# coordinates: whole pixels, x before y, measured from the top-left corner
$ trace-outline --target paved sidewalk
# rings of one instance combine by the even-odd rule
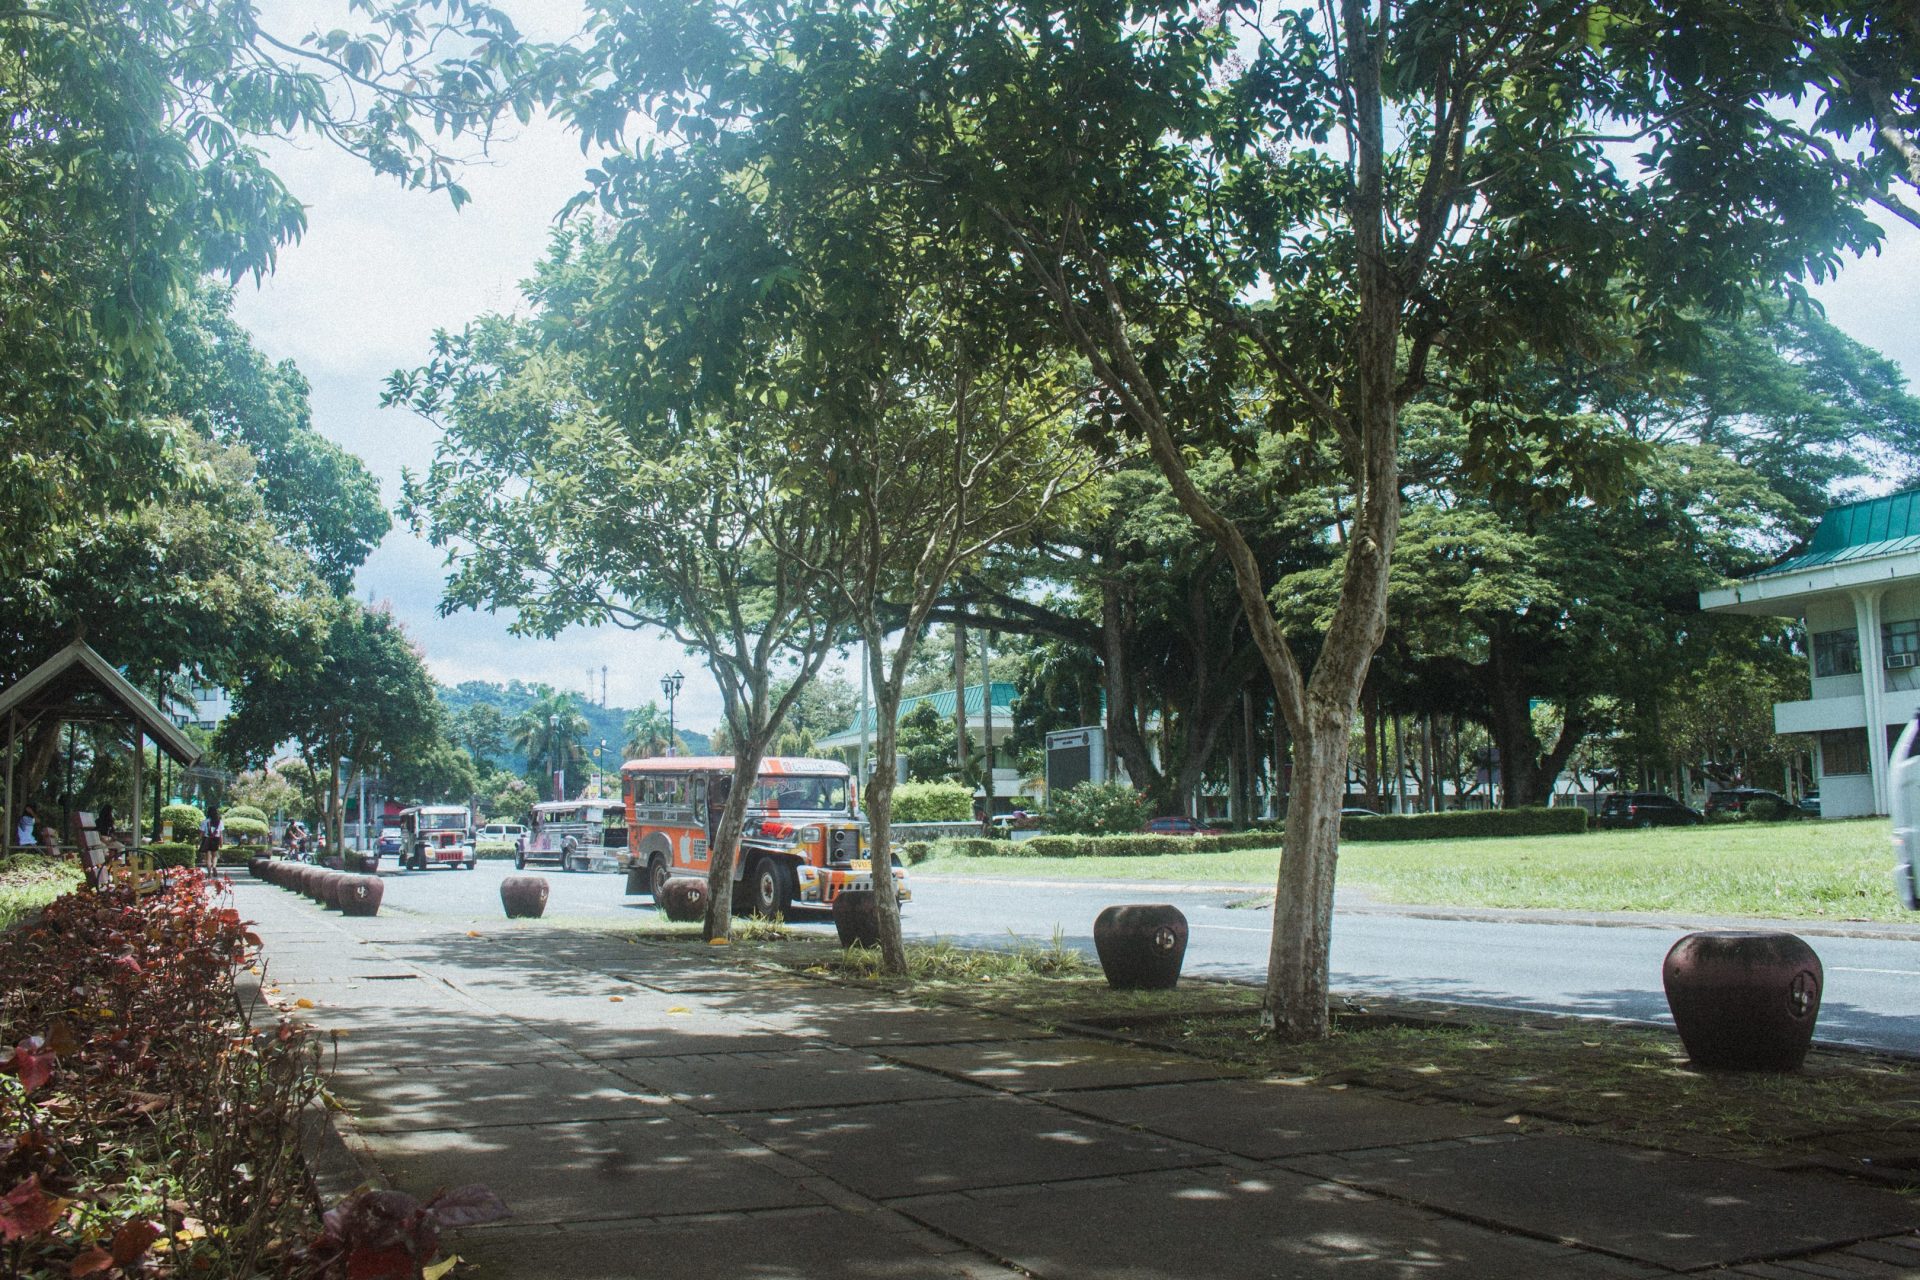
[[[365,1177],[425,1196],[439,1186],[483,1181],[508,1202],[514,1217],[449,1240],[475,1277],[823,1278],[1039,1277],[1043,1280],[1243,1280],[1250,1277],[1643,1277],[1702,1272],[1762,1280],[1920,1276],[1920,1206],[1893,1193],[1835,1177],[1646,1151],[1568,1133],[1518,1134],[1499,1111],[1413,1104],[1347,1090],[1296,1086],[1171,1053],[1075,1036],[960,1009],[923,1009],[888,995],[742,971],[696,947],[502,920],[471,932],[401,915],[349,920],[265,883],[241,880],[234,892],[243,915],[258,922],[276,1001],[310,1000],[313,1025],[340,1034],[333,1091],[350,1109],[336,1128],[357,1169],[323,1170],[330,1195]]]

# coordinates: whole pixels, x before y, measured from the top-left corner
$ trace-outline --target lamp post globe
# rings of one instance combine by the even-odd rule
[[[660,686],[668,703],[669,731],[666,753],[670,757],[676,754],[675,701],[684,681],[683,673],[677,669],[661,679]]]

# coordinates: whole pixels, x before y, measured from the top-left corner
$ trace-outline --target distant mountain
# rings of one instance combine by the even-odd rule
[[[475,704],[489,703],[498,709],[510,723],[538,699],[538,691],[520,680],[513,680],[504,685],[482,681],[466,681],[457,686],[436,685],[436,690],[441,703],[452,716]],[[589,752],[604,739],[607,747],[601,759],[602,768],[608,771],[616,770],[622,761],[626,722],[631,710],[623,707],[605,707],[581,699],[580,707],[590,726],[585,738]],[[707,754],[710,750],[710,737],[677,724],[675,729],[693,754]],[[504,768],[524,773],[526,758],[509,747],[499,762]]]

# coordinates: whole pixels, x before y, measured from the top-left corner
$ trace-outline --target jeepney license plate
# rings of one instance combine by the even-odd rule
[[[871,861],[868,859],[854,860],[849,865],[850,870],[857,871],[867,871],[871,870]]]

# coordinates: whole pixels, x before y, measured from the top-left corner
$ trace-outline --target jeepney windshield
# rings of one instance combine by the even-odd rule
[[[846,812],[849,804],[849,778],[842,776],[820,775],[761,775],[757,780],[749,800],[749,810],[760,811],[776,810],[783,811],[805,810]]]
[[[463,812],[449,813],[433,813],[423,812],[417,815],[418,828],[423,831],[465,830],[468,825],[468,816]]]

